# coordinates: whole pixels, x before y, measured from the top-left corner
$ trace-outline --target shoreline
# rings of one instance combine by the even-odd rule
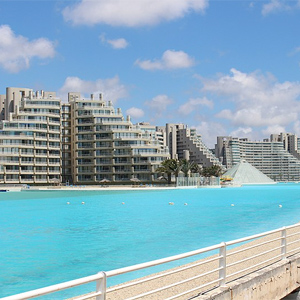
[[[209,189],[221,188],[220,184],[215,186],[191,186],[181,187],[170,186],[172,187],[164,186],[75,186],[71,187],[65,186],[57,186],[59,187],[51,186],[31,186],[30,188],[16,187],[10,187],[8,186],[0,188],[3,192],[12,192],[35,191],[133,191],[137,190],[138,191],[161,190],[171,190],[194,189],[210,188]]]

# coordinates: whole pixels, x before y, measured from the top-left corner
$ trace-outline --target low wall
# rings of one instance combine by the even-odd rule
[[[191,299],[212,300],[277,300],[281,299],[296,289],[300,287],[300,254],[297,254],[263,269],[227,284],[223,287],[218,288],[210,292],[207,292],[203,295],[199,295]]]

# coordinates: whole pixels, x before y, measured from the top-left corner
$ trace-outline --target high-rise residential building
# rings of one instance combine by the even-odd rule
[[[129,116],[124,117],[120,108],[116,109],[112,105],[111,101],[105,102],[100,94],[98,100],[92,95],[90,99],[82,99],[79,93],[69,93],[69,100],[71,115],[71,143],[72,171],[74,183],[96,183],[106,180],[121,182],[128,182],[135,177],[144,182],[149,182],[155,179],[157,175],[155,171],[162,161],[169,158],[169,152],[162,142],[160,133],[156,132],[154,127],[144,123],[133,125]]]
[[[170,152],[171,158],[178,159],[186,159],[194,162],[204,167],[209,167],[213,165],[218,165],[222,167],[221,163],[202,141],[201,135],[197,134],[196,129],[190,128],[183,124],[166,124],[166,126],[156,128],[160,131],[165,135],[166,146],[168,146]]]
[[[62,132],[61,145],[61,166],[62,178],[62,182],[67,183],[73,183],[72,164],[72,158],[71,143],[72,139],[71,130],[71,108],[70,103],[62,103],[61,110],[61,128]]]
[[[297,136],[297,135],[290,133],[282,133],[278,134],[271,134],[270,139],[271,142],[282,142],[283,144],[284,149],[290,153],[298,159],[300,159],[300,140]]]
[[[61,127],[60,120],[61,102],[54,92],[49,92],[33,93],[32,89],[11,88],[7,88],[5,97],[0,98],[4,100],[2,112],[2,120],[0,123],[0,182],[11,183],[39,183],[44,184],[49,183],[53,180],[61,180]]]
[[[6,95],[0,95],[0,182],[8,183],[47,184],[54,182],[64,182],[72,184],[94,184],[106,180],[117,182],[125,182],[137,178],[144,182],[150,182],[157,177],[155,171],[162,161],[169,157],[169,152],[164,142],[163,134],[156,131],[154,126],[144,123],[133,125],[128,115],[125,119],[120,109],[115,109],[110,101],[106,103],[100,94],[97,100],[93,95],[88,99],[83,99],[79,93],[69,93],[67,103],[63,103],[54,92],[38,92],[34,93],[32,89],[20,88],[6,88]]]
[[[276,181],[300,181],[300,160],[290,152],[288,142],[288,136],[284,134],[281,135],[271,135],[271,139],[266,139],[262,141],[251,141],[246,138],[235,138],[228,136],[226,137],[222,136],[217,138],[217,143],[215,149],[216,155],[220,160],[228,169],[237,164],[242,160],[245,160],[269,177]],[[295,144],[290,143],[291,150],[295,145]],[[292,142],[294,138],[289,140]]]

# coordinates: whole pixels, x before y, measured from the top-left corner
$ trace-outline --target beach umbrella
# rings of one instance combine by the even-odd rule
[[[130,181],[134,182],[132,183],[137,183],[141,182],[141,180],[137,178],[131,178]]]
[[[105,178],[101,180],[100,183],[107,183],[111,181],[109,180]]]
[[[61,182],[59,178],[53,178],[49,180],[51,183],[58,184]]]
[[[111,181],[105,178],[101,180],[100,183],[105,185],[106,184],[110,182]]]
[[[168,179],[163,176],[160,176],[156,179],[159,180],[166,180]]]

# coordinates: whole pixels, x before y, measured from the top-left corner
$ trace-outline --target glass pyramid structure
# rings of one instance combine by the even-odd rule
[[[275,184],[276,182],[267,176],[249,163],[245,160],[242,160],[241,162],[235,165],[225,173],[222,177],[229,177],[233,178],[234,185],[235,184]]]

